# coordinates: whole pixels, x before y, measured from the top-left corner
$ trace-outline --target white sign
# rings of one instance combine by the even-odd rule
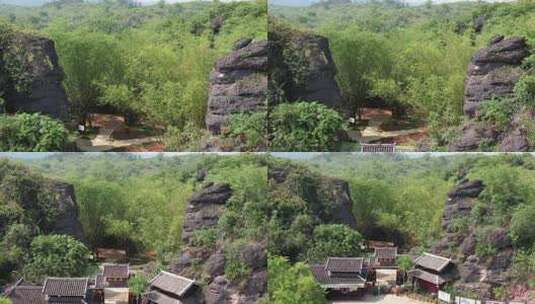
[[[450,294],[439,290],[438,295],[439,300],[443,301],[447,303],[451,303],[451,296]]]

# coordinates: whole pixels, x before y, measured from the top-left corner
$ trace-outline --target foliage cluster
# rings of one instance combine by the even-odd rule
[[[33,114],[22,113],[11,116],[7,115],[0,115],[0,151],[42,152],[63,151],[69,139],[69,133],[61,122],[47,116],[35,113]]]

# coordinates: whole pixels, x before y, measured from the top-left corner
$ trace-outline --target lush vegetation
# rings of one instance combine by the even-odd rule
[[[216,59],[229,52],[234,42],[243,37],[266,39],[266,23],[267,5],[264,0],[231,3],[200,1],[188,3],[167,4],[163,2],[149,6],[140,6],[133,1],[106,1],[98,3],[79,1],[55,1],[39,7],[27,8],[3,5],[0,11],[0,20],[2,16],[19,31],[31,31],[38,35],[45,35],[54,41],[60,64],[65,73],[64,85],[71,105],[72,119],[85,124],[92,112],[110,108],[123,115],[128,125],[142,124],[169,132],[167,137],[175,137],[192,128],[198,132],[204,128],[204,118],[208,96],[208,76]],[[177,141],[173,138],[164,140],[172,144]]]
[[[465,2],[434,5],[407,6],[397,1],[371,1],[363,3],[328,5],[316,5],[304,8],[280,7],[276,6],[270,7],[270,14],[277,17],[276,21],[290,27],[313,31],[329,38],[333,58],[338,70],[337,81],[348,107],[358,112],[359,107],[377,102],[388,104],[396,116],[407,115],[412,119],[428,125],[430,137],[437,146],[443,145],[454,138],[456,132],[447,130],[462,123],[464,83],[468,62],[476,50],[487,45],[490,38],[496,34],[525,37],[531,48],[535,43],[534,23],[535,17],[535,3],[531,1],[519,1],[508,3]],[[525,76],[515,89],[518,99],[528,104],[533,101],[533,76]],[[526,67],[531,66],[532,58],[523,63]]]
[[[263,240],[266,234],[265,227],[260,224],[262,204],[266,196],[266,166],[257,156],[190,156],[141,158],[135,155],[110,154],[104,155],[74,154],[57,154],[44,159],[28,160],[25,167],[3,160],[0,167],[0,268],[3,275],[0,279],[5,280],[21,275],[30,280],[38,281],[47,275],[60,275],[81,276],[93,270],[88,252],[97,248],[113,248],[125,250],[131,261],[145,261],[149,259],[165,265],[175,258],[181,247],[181,232],[186,203],[190,196],[201,187],[198,177],[198,171],[207,172],[206,182],[229,183],[234,192],[217,228],[197,235],[194,240],[200,246],[212,247],[215,243],[214,236],[225,241],[226,268],[225,272],[229,278],[240,282],[251,271],[245,267],[240,251],[243,245],[255,240]],[[58,214],[54,189],[55,179],[73,183],[78,207],[78,220],[81,224],[85,245],[64,235],[53,235]],[[140,279],[129,283],[138,289],[145,283]]]
[[[269,258],[269,276],[268,280],[269,298],[269,303],[280,304],[297,304],[301,303],[320,304],[326,303],[324,291],[317,285],[309,267],[302,263],[290,264],[284,257],[274,256]]]
[[[38,114],[32,114],[22,113],[12,116],[0,115],[0,150],[3,151],[35,152],[62,151],[64,150],[69,139],[69,134],[62,123],[47,116]]]

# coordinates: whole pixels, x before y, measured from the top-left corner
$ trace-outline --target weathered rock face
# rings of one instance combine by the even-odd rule
[[[470,119],[476,117],[481,104],[496,97],[507,97],[512,95],[514,86],[524,72],[520,66],[524,58],[529,57],[529,50],[523,38],[512,37],[506,39],[502,36],[497,36],[491,41],[489,46],[478,51],[473,57],[468,67],[467,77],[465,83],[464,110],[466,116]],[[459,128],[459,137],[449,145],[448,150],[455,151],[496,150],[502,152],[520,152],[529,150],[529,143],[520,118],[523,114],[533,116],[533,113],[517,113],[511,116],[507,127],[500,130],[495,126],[485,122],[469,121]]]
[[[240,249],[240,255],[247,267],[251,269],[251,273],[245,284],[238,286],[225,277],[225,266],[226,262],[223,242],[217,241],[214,248],[205,248],[197,246],[191,242],[192,232],[215,227],[223,211],[228,200],[232,195],[232,190],[228,184],[215,184],[209,183],[191,197],[188,203],[182,234],[182,239],[185,247],[180,255],[171,266],[171,271],[207,283],[202,291],[193,295],[192,303],[221,304],[253,304],[267,292],[267,253],[266,244],[260,243],[249,243]],[[202,264],[200,272],[198,264]]]
[[[435,245],[432,250],[434,253],[452,258],[458,270],[458,278],[455,284],[458,288],[475,292],[488,297],[493,286],[502,283],[506,283],[513,257],[512,243],[505,227],[498,227],[488,233],[484,241],[497,250],[496,254],[490,257],[477,257],[476,252],[477,241],[475,232],[477,228],[472,224],[466,229],[458,229],[459,220],[469,217],[478,197],[484,189],[483,183],[479,180],[462,180],[453,190],[448,193],[448,198],[445,204],[442,220],[443,236]]]
[[[316,101],[345,113],[340,92],[335,77],[337,71],[331,55],[328,39],[322,36],[292,30],[276,25],[271,25],[268,34],[270,43],[269,48],[270,101],[270,105],[274,105],[282,101]]]
[[[75,193],[73,185],[59,182],[55,182],[52,186],[55,197],[57,212],[58,214],[55,223],[54,232],[60,234],[68,234],[80,240],[83,240],[83,233],[82,226],[78,219],[78,207],[76,202]]]
[[[59,67],[58,60],[54,44],[51,40],[45,38],[32,36],[27,34],[16,34],[9,45],[17,45],[13,48],[6,46],[0,47],[0,57],[18,57],[21,61],[14,64],[24,75],[28,83],[27,89],[19,91],[15,88],[14,81],[7,76],[0,80],[0,90],[5,91],[6,110],[9,112],[38,112],[49,115],[55,118],[64,120],[68,119],[69,103],[61,83],[64,77],[63,70]],[[1,64],[7,64],[6,59]],[[4,71],[8,70],[3,66]],[[17,54],[12,55],[13,51]]]
[[[317,178],[313,184],[309,184],[307,189],[302,190],[307,193],[303,194],[306,198],[311,211],[322,223],[345,224],[352,228],[356,228],[357,224],[352,212],[353,203],[349,191],[349,185],[344,181],[339,179],[321,176]],[[293,180],[289,181],[289,175],[294,174],[301,175],[302,173],[292,169],[291,167],[284,167],[270,166],[268,172],[268,179],[272,184],[278,184],[283,187],[293,187]]]
[[[512,93],[514,85],[518,80],[522,73],[520,66],[523,59],[529,56],[529,50],[524,38],[513,37],[504,39],[503,35],[492,39],[489,46],[478,51],[473,57],[469,65],[465,85],[464,111],[467,116],[473,117],[481,103],[494,97],[504,97],[508,96]]]
[[[222,125],[226,117],[234,113],[247,112],[267,112],[268,79],[267,81],[268,52],[267,41],[258,41],[254,42],[250,39],[242,39],[236,42],[233,52],[217,61],[214,69],[210,75],[210,82],[208,106],[206,117],[206,125],[211,134],[219,134]]]

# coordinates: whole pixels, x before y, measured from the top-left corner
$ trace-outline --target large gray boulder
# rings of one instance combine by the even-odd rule
[[[62,85],[64,74],[58,63],[58,59],[53,41],[46,38],[33,36],[29,34],[15,33],[7,45],[0,46],[0,57],[14,58],[18,58],[16,63],[13,63],[16,67],[18,71],[14,71],[8,72],[8,61],[0,61],[0,69],[5,74],[0,80],[0,91],[4,92],[5,105],[7,112],[35,112],[42,113],[61,120],[67,120],[69,116],[69,103],[64,89]],[[26,88],[22,90],[15,85],[16,79],[23,74],[27,84]]]
[[[242,112],[260,112],[267,113],[268,78],[267,79],[268,53],[267,41],[253,41],[250,39],[242,39],[236,42],[234,49],[231,53],[217,61],[209,79],[210,84],[208,106],[205,120],[207,128],[211,134],[219,134],[221,130],[221,126],[229,115]]]

